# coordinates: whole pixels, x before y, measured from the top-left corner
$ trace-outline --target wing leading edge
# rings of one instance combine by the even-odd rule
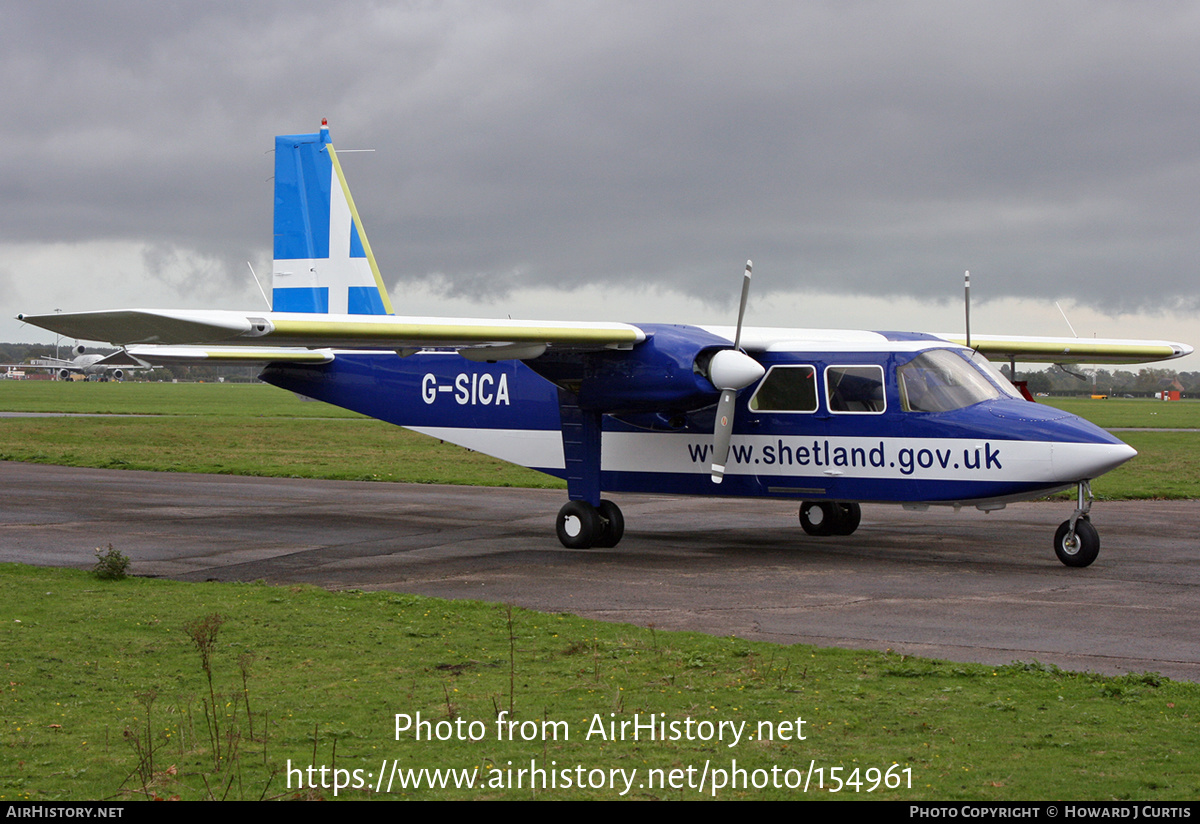
[[[137,345],[210,346],[205,356],[193,351],[179,360],[201,357],[212,360],[266,361],[273,360],[325,360],[329,354],[303,354],[306,350],[336,348],[391,350],[411,348],[456,348],[468,353],[474,348],[504,357],[530,357],[542,346],[579,349],[627,348],[646,339],[644,330],[627,323],[542,321],[265,312],[249,313],[221,310],[129,310],[19,315],[20,320],[69,337],[126,346]],[[1046,363],[1148,363],[1179,358],[1195,351],[1191,345],[1171,341],[982,335],[972,337],[971,346],[987,357]],[[838,330],[749,329],[746,349],[761,350],[835,340],[845,345],[847,335],[883,340],[883,336]],[[960,346],[967,343],[962,335],[940,333],[933,336]]]
[[[118,345],[214,345],[246,347],[333,347],[367,349],[504,347],[520,344],[578,348],[622,348],[641,342],[647,335],[638,327],[622,323],[597,323],[455,318],[401,317],[386,315],[323,315],[303,313],[244,313],[220,310],[132,310],[21,315],[17,319],[73,338],[103,341]]]
[[[1128,364],[1147,363],[1175,359],[1191,354],[1194,350],[1191,345],[1161,340],[1135,340],[1088,338],[999,336],[990,335],[980,336],[972,335],[970,346],[987,357],[999,359],[1014,359],[1026,362],[1053,363],[1077,363],[1094,364],[1099,363]],[[959,345],[967,345],[965,336],[952,334],[935,334],[940,338]]]

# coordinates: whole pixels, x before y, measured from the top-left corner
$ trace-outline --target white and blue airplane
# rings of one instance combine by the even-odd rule
[[[86,348],[81,345],[74,345],[70,351],[75,355],[70,360],[54,357],[39,358],[23,364],[0,364],[0,369],[43,370],[54,373],[59,380],[71,380],[76,376],[81,376],[85,380],[123,380],[126,370],[137,370],[153,368],[148,364],[137,360],[123,351],[114,352],[107,355],[96,353],[86,354]]]
[[[276,137],[273,294],[271,311],[127,310],[17,316],[25,321],[65,335],[126,346],[130,355],[149,363],[212,361],[261,362],[267,383],[566,479],[569,499],[557,515],[557,536],[567,548],[614,547],[625,532],[622,512],[604,493],[625,492],[776,498],[798,502],[801,527],[810,535],[849,535],[860,525],[860,503],[972,506],[988,511],[1074,486],[1077,506],[1054,536],[1055,553],[1066,566],[1087,567],[1099,552],[1099,537],[1090,520],[1091,480],[1134,457],[1135,451],[1102,429],[1069,414],[1026,401],[983,356],[1050,362],[1146,362],[1181,357],[1193,347],[1165,341],[976,337],[969,342],[924,333],[742,327],[752,267],[747,263],[736,327],[398,317],[393,309],[324,121],[318,133]]]

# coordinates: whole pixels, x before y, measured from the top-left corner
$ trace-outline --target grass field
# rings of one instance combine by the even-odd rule
[[[474,769],[477,788],[407,788],[338,790],[337,798],[712,798],[714,778],[740,774],[750,786],[718,788],[715,798],[1190,800],[1200,795],[1200,687],[1146,674],[1111,677],[1063,672],[1031,661],[993,668],[878,653],[776,645],[610,624],[470,602],[449,602],[393,593],[326,592],[302,587],[98,580],[82,572],[0,565],[0,661],[5,683],[0,708],[0,800],[335,798],[334,790],[288,787],[288,767],[326,766],[348,781],[373,786],[381,770]],[[0,456],[53,463],[235,473],[525,485],[544,477],[506,464],[261,385],[0,384],[0,409],[156,414],[152,417],[0,419]],[[1100,495],[1197,495],[1197,432],[1123,432],[1142,453],[1136,476],[1111,473],[1096,484]],[[1071,401],[1061,405],[1107,426],[1195,428],[1198,405],[1135,401]],[[605,740],[592,724],[646,720],[651,714],[676,730],[775,728],[772,740]],[[554,774],[558,788],[534,791],[510,786],[531,763]],[[419,714],[436,740],[415,740],[411,729],[397,734],[395,716]],[[519,725],[509,741],[497,735],[496,718],[506,710]],[[567,777],[606,785],[564,788]],[[809,791],[771,785],[809,780]]]
[[[1084,418],[1102,427],[1110,429],[1138,428],[1151,431],[1116,431],[1116,435],[1139,451],[1138,457],[1095,481],[1092,488],[1098,497],[1109,499],[1191,499],[1200,497],[1200,401],[1166,402],[1142,399],[1110,399],[1106,400],[1051,398],[1043,400],[1048,404]],[[1186,429],[1192,431],[1166,431],[1171,429]]]
[[[1117,399],[1095,400],[1088,398],[1055,398],[1039,398],[1040,403],[1052,406],[1082,417],[1104,428],[1150,428],[1154,429],[1169,428],[1200,429],[1200,401],[1189,400],[1174,402],[1166,402],[1147,399]]]
[[[356,413],[323,403],[303,400],[294,394],[260,383],[199,383],[0,381],[0,411],[55,412],[86,414],[139,414],[214,417],[327,418],[364,418]]]
[[[0,459],[73,466],[286,477],[552,488],[566,487],[557,479],[326,404],[301,400],[296,395],[262,384],[50,383],[52,382],[0,382],[0,411],[70,412],[80,414],[132,415],[118,418],[0,418]]]
[[[629,799],[705,799],[714,797],[713,783],[740,767],[749,786],[719,787],[716,798],[1052,800],[1192,800],[1200,794],[1200,687],[1145,674],[1111,677],[1068,673],[1030,662],[1001,667],[940,662],[891,654],[768,644],[611,624],[471,602],[452,602],[393,593],[330,592],[249,584],[188,584],[140,579],[101,582],[83,572],[0,565],[0,658],[5,684],[0,710],[0,800],[334,797],[332,787],[310,793],[288,785],[287,767],[328,766],[373,787],[381,770],[478,769],[476,789],[401,788],[396,777],[386,798],[618,798],[631,776]],[[678,740],[605,740],[594,725],[651,718],[680,733]],[[508,786],[532,763],[557,774],[559,788],[534,791]],[[411,728],[397,734],[395,715],[419,715],[435,740],[417,740]],[[689,718],[696,737],[726,721],[724,741],[686,739]],[[605,787],[562,787],[563,771],[600,783]],[[501,711],[520,725],[501,738],[495,722]],[[377,797],[362,787],[339,790],[337,798]],[[195,640],[209,640],[210,682]],[[197,620],[216,614],[222,619],[209,636]],[[769,786],[809,779],[809,790]],[[744,721],[743,737],[735,744],[728,734]]]

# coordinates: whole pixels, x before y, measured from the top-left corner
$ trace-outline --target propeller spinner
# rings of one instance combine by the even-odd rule
[[[747,303],[753,263],[748,260],[744,274],[735,337],[733,348],[717,352],[709,363],[709,381],[721,391],[714,428],[712,475],[713,483],[722,483],[729,451],[734,418],[737,392],[760,379],[765,372],[763,366],[740,350],[743,319]]]

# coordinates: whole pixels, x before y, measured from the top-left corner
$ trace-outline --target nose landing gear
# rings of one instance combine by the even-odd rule
[[[1091,524],[1089,515],[1091,504],[1094,499],[1088,479],[1078,482],[1077,506],[1071,517],[1058,527],[1054,540],[1054,550],[1059,560],[1065,565],[1072,567],[1085,567],[1091,564],[1099,554],[1100,540],[1097,529]]]

